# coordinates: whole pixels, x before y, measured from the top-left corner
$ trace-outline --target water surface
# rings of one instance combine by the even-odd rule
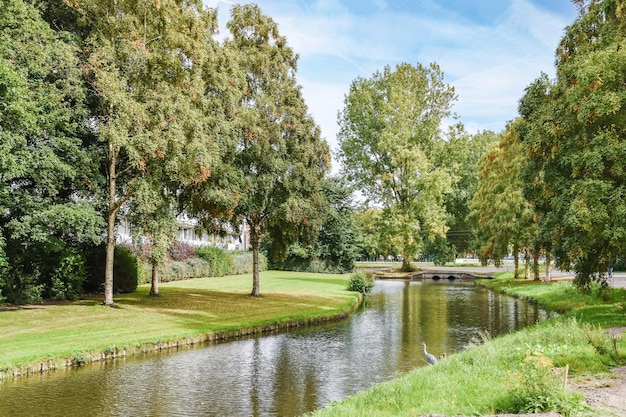
[[[141,358],[129,358],[0,383],[0,416],[134,416],[295,416],[313,410],[394,377],[398,373],[426,365],[421,342],[426,341],[429,352],[437,356],[458,351],[483,332],[495,336],[533,324],[544,314],[534,306],[467,283],[423,281],[377,281],[368,302],[347,320],[337,323],[294,330],[266,336],[242,339],[169,353],[154,354]]]

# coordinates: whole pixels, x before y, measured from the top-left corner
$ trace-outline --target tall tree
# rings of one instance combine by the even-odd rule
[[[84,70],[86,79],[93,94],[94,112],[90,125],[101,141],[106,155],[107,190],[108,201],[104,305],[113,305],[113,261],[115,241],[115,225],[120,211],[133,196],[140,180],[151,175],[164,175],[163,179],[176,179],[182,182],[193,182],[209,176],[216,159],[215,149],[205,135],[208,127],[203,112],[205,87],[202,78],[202,72],[216,24],[214,11],[205,9],[200,0],[157,0],[153,1],[133,0],[76,0],[66,2],[80,13],[91,29],[86,38]],[[159,180],[147,182],[160,187]]]
[[[223,172],[229,180],[221,183],[236,200],[229,202],[227,197],[216,201],[226,207],[231,203],[230,215],[234,227],[239,227],[241,221],[245,221],[250,232],[250,242],[253,253],[253,282],[251,295],[260,296],[260,284],[258,262],[261,239],[268,234],[272,239],[275,259],[283,259],[291,242],[298,241],[305,243],[321,222],[320,209],[324,202],[318,186],[330,166],[330,156],[327,143],[321,139],[319,129],[309,115],[299,87],[296,82],[297,56],[287,45],[286,39],[280,35],[276,23],[262,13],[257,5],[235,5],[232,10],[232,16],[227,25],[233,36],[225,41],[225,48],[235,52],[240,71],[233,82],[241,88],[240,102],[233,129],[238,136],[234,145],[225,152]]]
[[[470,202],[477,190],[479,179],[478,164],[489,146],[498,140],[499,135],[492,131],[484,131],[473,134],[467,133],[462,125],[455,125],[450,130],[443,155],[443,163],[456,178],[450,193],[446,194],[444,198],[447,215],[446,223],[449,229],[446,235],[447,241],[447,247],[453,247],[455,253],[465,254],[471,251],[471,238],[474,227],[474,223],[470,220]]]
[[[520,104],[520,112],[528,126],[523,135],[525,147],[535,171],[534,180],[540,187],[534,190],[532,196],[550,215],[541,226],[544,234],[551,237],[558,264],[562,267],[576,269],[575,283],[581,288],[588,289],[595,280],[606,286],[606,272],[612,259],[626,251],[626,229],[622,223],[626,209],[626,172],[624,168],[626,121],[624,109],[626,105],[626,50],[623,46],[623,35],[626,29],[626,3],[622,0],[576,0],[581,15],[568,27],[557,49],[557,79],[552,83],[543,77],[531,84]]]
[[[81,126],[86,114],[86,93],[81,78],[78,62],[78,49],[74,38],[70,33],[53,30],[42,18],[38,10],[23,0],[1,0],[0,6],[0,281],[4,281],[13,297],[12,302],[31,301],[20,296],[21,291],[32,294],[50,290],[49,280],[70,256],[76,266],[80,266],[79,245],[99,239],[102,220],[95,207],[98,201],[95,197],[99,181],[97,170],[98,157],[90,148],[90,137]],[[76,270],[78,285],[81,279],[80,270]],[[61,274],[57,274],[61,280],[66,278]]]
[[[523,192],[523,184],[520,171],[524,160],[520,140],[516,133],[514,126],[517,122],[511,122],[500,136],[500,141],[491,145],[487,152],[479,164],[480,177],[477,191],[470,204],[473,219],[476,224],[476,242],[479,248],[479,257],[484,264],[491,261],[498,267],[503,258],[512,252],[515,264],[515,277],[519,276],[519,267],[518,262],[520,250],[529,246],[535,230],[534,223],[534,213],[531,207],[524,197]]]
[[[444,83],[442,70],[435,64],[425,67],[421,65],[400,64],[393,70],[388,66],[381,72],[376,72],[371,79],[358,78],[352,82],[349,92],[344,101],[344,108],[339,115],[339,158],[342,164],[342,171],[363,193],[370,201],[383,207],[381,218],[384,222],[388,237],[403,257],[403,269],[410,269],[410,261],[419,253],[425,239],[433,240],[437,236],[445,236],[446,229],[443,195],[450,190],[452,178],[448,171],[440,165],[444,142],[440,132],[440,125],[443,119],[449,116],[452,103],[456,99],[453,87]]]

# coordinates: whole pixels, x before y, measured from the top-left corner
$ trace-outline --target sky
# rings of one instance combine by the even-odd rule
[[[470,133],[486,130],[502,131],[508,122],[516,117],[518,100],[523,96],[525,88],[543,72],[554,77],[554,52],[566,28],[577,17],[577,9],[569,0],[257,0],[204,0],[205,5],[217,9],[221,33],[227,34],[226,24],[233,4],[256,3],[263,13],[276,21],[281,36],[286,36],[288,45],[299,55],[297,79],[309,110],[334,152],[337,148],[337,114],[343,107],[345,97],[353,80],[359,77],[370,78],[377,71],[403,63],[427,65],[435,61],[444,73],[444,81],[455,87],[458,98],[452,109]],[[339,168],[333,160],[333,172]]]

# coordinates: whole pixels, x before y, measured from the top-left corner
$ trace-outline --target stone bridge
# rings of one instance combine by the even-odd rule
[[[449,268],[443,267],[439,268],[428,267],[415,272],[406,273],[398,272],[392,272],[389,268],[374,269],[370,269],[376,279],[395,279],[418,280],[431,280],[435,281],[446,280],[450,281],[461,280],[488,279],[493,277],[488,271],[477,270],[477,268],[458,268],[460,267]]]

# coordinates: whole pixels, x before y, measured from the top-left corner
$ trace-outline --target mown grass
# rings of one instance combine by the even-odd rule
[[[625,290],[615,289],[608,294],[595,291],[591,294],[579,294],[570,282],[546,284],[504,278],[482,281],[489,287],[539,303],[547,308],[556,309],[566,314],[512,334],[494,339],[443,359],[435,366],[420,368],[310,414],[315,417],[356,416],[413,416],[422,414],[471,415],[549,411],[557,411],[566,416],[597,416],[603,413],[587,406],[581,394],[564,389],[566,366],[571,377],[605,374],[612,367],[626,362],[626,342],[623,337],[617,340],[603,331],[603,327],[626,326],[626,316],[620,306],[624,304]]]
[[[60,304],[28,306],[20,309],[0,311],[0,370],[9,370],[15,367],[42,361],[66,358],[88,358],[92,352],[112,352],[135,347],[246,329],[253,329],[280,323],[306,321],[344,314],[354,308],[360,295],[346,290],[349,276],[266,271],[261,274],[261,297],[250,297],[252,280],[250,275],[198,279],[161,284],[159,297],[149,297],[149,286],[140,286],[135,293],[115,296],[116,307],[112,308],[101,306],[102,298]]]
[[[590,293],[584,293],[577,290],[570,281],[553,281],[549,283],[538,283],[538,281],[513,279],[510,273],[495,274],[497,279],[480,282],[486,287],[516,297],[534,302],[549,310],[564,314],[567,317],[572,316],[582,323],[587,323],[602,327],[614,327],[626,325],[626,289],[617,288],[601,289],[599,285],[593,286]]]

